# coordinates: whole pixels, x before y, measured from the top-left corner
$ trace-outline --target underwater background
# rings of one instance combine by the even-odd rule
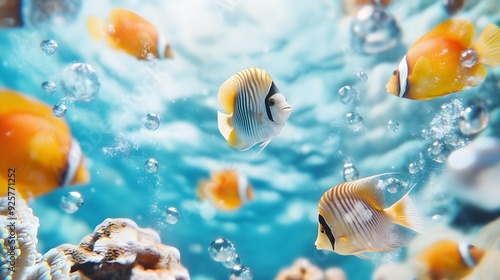
[[[444,9],[441,0],[393,1],[381,16],[364,22],[345,12],[342,1],[256,0],[174,0],[167,1],[72,1],[78,9],[58,18],[27,22],[25,28],[0,28],[0,87],[13,89],[53,105],[64,98],[60,87],[50,96],[41,90],[40,84],[50,80],[60,85],[64,70],[70,64],[80,62],[90,64],[96,71],[100,85],[98,95],[89,102],[66,102],[66,118],[74,136],[80,143],[92,179],[88,185],[59,189],[29,202],[40,222],[38,250],[43,253],[63,243],[76,244],[106,218],[131,218],[141,227],[151,227],[159,232],[163,242],[179,249],[182,263],[189,271],[192,279],[227,279],[229,270],[211,259],[206,249],[217,236],[233,241],[243,264],[251,269],[254,279],[273,279],[279,271],[301,257],[322,268],[334,266],[342,268],[349,279],[369,279],[378,265],[404,258],[404,249],[384,254],[372,261],[318,250],[313,246],[317,235],[318,200],[326,190],[344,181],[345,172],[365,177],[395,171],[398,183],[385,194],[389,198],[400,197],[414,184],[411,194],[426,226],[449,225],[466,231],[499,217],[499,205],[478,208],[478,203],[463,201],[454,195],[444,175],[447,155],[478,137],[498,136],[500,121],[499,101],[500,68],[489,68],[485,82],[477,87],[429,101],[417,101],[399,98],[386,92],[385,86],[399,62],[414,41],[451,15]],[[230,149],[217,128],[217,111],[221,110],[217,97],[218,88],[227,78],[248,66],[266,69],[294,109],[282,132],[260,154],[258,146],[243,152]],[[93,14],[105,19],[115,6],[130,9],[151,21],[168,40],[176,56],[172,59],[144,62],[90,38],[86,19]],[[254,199],[235,212],[223,212],[200,202],[196,196],[196,183],[213,172],[233,168],[247,176],[254,189]],[[500,24],[500,4],[496,1],[471,1],[453,16],[471,20],[479,31],[488,23]],[[478,104],[489,113],[488,127],[477,135],[460,134],[460,112],[471,104]],[[76,213],[68,214],[60,208],[61,197],[71,191],[79,191],[86,201]],[[160,127],[153,131],[144,128],[141,121],[148,112],[160,116]],[[39,43],[47,39],[55,40],[59,46],[53,55],[45,55]],[[181,216],[176,224],[166,223],[165,209],[176,206]],[[360,27],[376,34],[376,44],[370,46],[356,32]],[[151,158],[158,160],[158,170],[152,174],[145,171],[145,162]],[[338,90],[347,85],[348,100],[342,99]]]

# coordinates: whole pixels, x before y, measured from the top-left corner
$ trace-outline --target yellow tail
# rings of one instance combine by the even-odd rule
[[[413,230],[417,232],[421,232],[421,222],[415,206],[408,195],[409,191],[398,201],[388,208],[383,210],[388,214],[391,219],[393,223],[400,225]]]
[[[95,40],[103,39],[109,36],[109,24],[100,18],[96,16],[91,16],[88,18],[87,25],[90,36]]]
[[[494,24],[488,24],[484,29],[476,42],[472,47],[478,54],[480,63],[490,66],[496,66],[500,65],[500,28]]]

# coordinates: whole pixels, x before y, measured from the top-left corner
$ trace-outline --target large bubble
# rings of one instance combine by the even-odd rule
[[[100,88],[100,83],[96,72],[91,65],[84,63],[75,63],[70,65],[64,69],[61,78],[61,88],[63,92],[69,100],[71,102],[79,101],[83,101],[88,102],[95,98]]]

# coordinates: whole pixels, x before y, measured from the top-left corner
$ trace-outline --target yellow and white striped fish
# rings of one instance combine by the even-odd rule
[[[288,104],[284,95],[280,92],[267,72],[259,68],[248,68],[239,72],[224,82],[220,88],[218,94],[218,98],[221,105],[224,110],[228,115],[218,112],[218,127],[220,132],[228,142],[228,144],[231,148],[242,151],[247,150],[256,144],[261,143],[262,149],[276,136],[280,133],[284,126],[292,111],[292,107]]]
[[[324,193],[319,202],[319,221],[318,236],[315,244],[318,250],[329,250],[342,255],[355,255],[363,257],[362,253],[388,251],[404,246],[409,242],[407,233],[396,227],[395,223],[418,232],[420,224],[416,209],[407,193],[398,201],[388,208],[384,208],[384,200],[383,189],[378,187],[379,177],[386,174],[381,174],[340,184],[330,189]]]

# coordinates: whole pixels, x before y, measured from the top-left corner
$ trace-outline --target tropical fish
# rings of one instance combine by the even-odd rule
[[[26,199],[37,197],[62,186],[89,183],[89,174],[83,163],[83,156],[78,142],[71,135],[69,127],[64,120],[52,116],[51,107],[38,101],[9,90],[0,90],[0,168],[6,172],[0,173],[1,182],[12,184],[12,190],[5,187],[0,190],[0,196],[6,196],[8,191],[16,192]]]
[[[253,190],[246,177],[232,169],[231,169],[221,171],[212,173],[210,179],[206,180],[200,180],[197,187],[197,194],[200,200],[204,201],[208,199],[218,209],[226,211],[232,211],[237,209],[249,201],[253,199]]]
[[[292,107],[288,103],[284,95],[280,92],[267,72],[262,69],[256,68],[247,68],[231,77],[223,83],[218,92],[218,99],[224,111],[230,115],[218,112],[218,126],[220,132],[228,142],[229,146],[234,149],[243,151],[248,149],[261,142],[261,151],[267,146],[272,139],[280,133],[284,126],[292,111]]]
[[[158,59],[173,58],[173,53],[170,44],[167,43],[164,37],[160,35],[156,27],[150,22],[133,12],[122,8],[116,8],[110,11],[108,18],[109,24],[97,16],[90,16],[87,23],[89,32],[93,39],[107,39],[107,43],[112,47],[132,55],[141,60],[149,60],[153,57]]]
[[[393,250],[406,245],[408,241],[407,234],[395,225],[396,224],[418,232],[420,223],[415,206],[410,199],[407,193],[398,201],[388,208],[384,208],[384,198],[383,189],[378,187],[379,179],[383,174],[342,183],[324,192],[319,202],[319,219],[318,236],[315,244],[318,250],[329,250],[342,255],[355,255],[361,257],[367,257],[362,253],[369,252],[376,252]]]
[[[416,256],[416,260],[418,263],[423,265],[423,271],[426,276],[420,278],[437,280],[442,279],[461,279],[471,273],[473,269],[481,260],[487,251],[469,244],[463,243],[458,243],[454,241],[445,239],[437,242],[424,249]]]
[[[475,30],[473,24],[467,20],[452,18],[441,23],[414,43],[403,58],[386,86],[387,91],[397,96],[410,99],[423,100],[435,98],[448,94],[464,90],[481,84],[487,75],[487,68],[483,65],[496,66],[500,65],[500,30],[495,24],[488,24],[484,29],[478,39],[473,45]]]
[[[441,0],[442,4],[446,11],[450,14],[454,14],[461,10],[463,7],[465,3],[465,0]]]

